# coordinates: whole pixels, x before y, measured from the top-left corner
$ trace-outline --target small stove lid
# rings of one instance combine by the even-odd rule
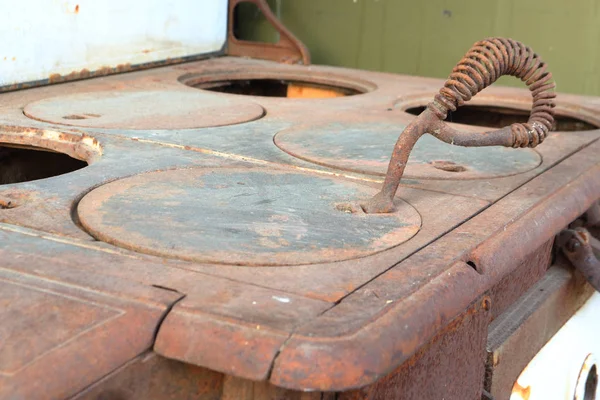
[[[78,207],[79,218],[84,228],[98,239],[119,246],[148,254],[191,261],[235,265],[296,265],[339,261],[367,256],[401,244],[416,234],[420,228],[421,219],[417,211],[407,203],[397,200],[398,211],[392,214],[380,215],[368,215],[361,212],[350,213],[345,203],[369,198],[377,192],[374,188],[332,177],[258,168],[187,169],[152,172],[109,183],[94,190],[83,198]]]
[[[339,169],[373,175],[385,175],[394,146],[405,125],[378,123],[349,124],[345,123],[329,123],[320,125],[292,128],[278,133],[275,138],[276,145],[291,155],[313,163]],[[492,178],[513,175],[528,171],[540,165],[542,158],[536,151],[529,149],[516,149],[501,147],[481,147],[473,148],[454,146],[443,142],[429,135],[423,135],[411,153],[404,177],[422,179],[471,179]]]
[[[237,124],[258,119],[264,115],[264,108],[246,99],[192,90],[172,90],[166,89],[151,91],[115,91],[93,92],[50,98],[31,103],[25,107],[24,114],[30,118],[56,124],[93,128],[145,130],[154,129],[185,129],[211,127]]]

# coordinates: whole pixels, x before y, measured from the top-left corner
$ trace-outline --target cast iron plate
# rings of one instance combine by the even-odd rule
[[[264,108],[246,99],[187,89],[181,90],[134,91],[118,91],[92,92],[44,99],[27,105],[24,110],[25,115],[34,119],[57,124],[85,127],[113,129],[182,129],[211,127],[237,124],[258,119],[264,115]]]
[[[344,207],[345,203],[369,198],[376,193],[376,189],[332,177],[260,168],[226,168],[208,169],[196,168],[153,172],[139,175],[109,183],[92,191],[83,198],[78,207],[79,218],[84,228],[97,239],[135,251],[159,256],[199,262],[240,265],[296,265],[338,261],[362,257],[394,247],[410,239],[420,229],[421,219],[417,211],[403,200],[398,200],[398,212],[385,215],[368,215],[361,212],[351,213]]]
[[[275,142],[277,146],[291,155],[316,164],[359,173],[385,176],[395,142],[405,126],[380,123],[357,124],[329,123],[320,125],[299,127],[282,131],[275,136]],[[403,177],[421,179],[474,179],[491,178],[514,175],[528,171],[540,165],[542,158],[536,151],[529,149],[516,149],[501,147],[485,147],[471,148],[449,145],[429,135],[424,135],[417,143],[411,154]],[[453,172],[436,168],[431,162],[462,167],[463,171]]]

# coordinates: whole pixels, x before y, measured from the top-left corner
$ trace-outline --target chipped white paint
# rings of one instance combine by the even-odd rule
[[[590,373],[599,372],[600,365],[596,363],[600,355],[600,294],[595,293],[586,303],[557,333],[539,352],[520,375],[515,384],[510,400],[548,400],[552,399],[579,400],[591,400],[600,399],[600,388],[593,398],[591,392],[586,393],[585,384]]]
[[[64,75],[86,69],[90,71],[126,64],[134,65],[174,58],[217,52],[222,49],[226,41],[228,0],[23,0],[0,0],[2,15],[0,30],[0,86],[43,80],[55,74]]]
[[[290,303],[291,301],[292,300],[286,297],[272,296],[272,300],[273,299],[279,302],[284,303]]]

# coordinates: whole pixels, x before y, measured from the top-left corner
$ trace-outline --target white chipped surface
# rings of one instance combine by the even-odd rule
[[[600,359],[600,293],[595,293],[586,303],[557,333],[540,351],[521,374],[517,381],[518,385],[523,389],[514,391],[509,400],[551,400],[555,399],[578,400],[591,400],[600,399],[600,388],[597,392],[595,397],[582,395],[582,382],[579,378],[586,360],[595,363]],[[600,365],[596,364],[597,371],[600,371]],[[523,392],[528,394],[523,396]]]
[[[115,67],[121,64],[134,65],[174,58],[210,53],[221,50],[226,40],[227,22],[227,0],[58,0],[0,0],[1,17],[0,33],[0,86],[47,79],[54,74],[64,75],[85,69],[92,71],[105,67]]]

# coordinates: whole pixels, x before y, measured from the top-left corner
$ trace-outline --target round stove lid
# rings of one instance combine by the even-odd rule
[[[343,123],[331,123],[320,125],[294,128],[278,133],[275,138],[276,145],[291,155],[324,166],[371,175],[385,175],[394,146],[405,126],[379,123],[347,124]],[[501,147],[483,147],[471,148],[450,145],[429,135],[423,135],[412,151],[404,174],[405,178],[432,179],[475,179],[501,177],[522,173],[537,167],[542,161],[541,156],[536,151],[529,149],[516,149]]]
[[[117,91],[93,92],[50,98],[31,103],[24,108],[25,116],[38,120],[58,124],[83,127],[113,129],[185,129],[211,127],[237,124],[254,120],[264,116],[264,109],[259,105],[252,102],[247,99],[189,90],[172,90],[167,89],[151,91]]]
[[[370,215],[359,212],[352,213],[342,204],[368,198],[377,193],[375,189],[335,178],[260,168],[222,168],[210,169],[192,169],[161,171],[143,174],[110,183],[93,190],[82,199],[78,207],[79,218],[84,228],[100,240],[138,252],[190,261],[234,265],[296,265],[338,261],[362,257],[385,250],[405,242],[418,232],[421,222],[418,212],[408,204],[398,199],[396,214]]]

